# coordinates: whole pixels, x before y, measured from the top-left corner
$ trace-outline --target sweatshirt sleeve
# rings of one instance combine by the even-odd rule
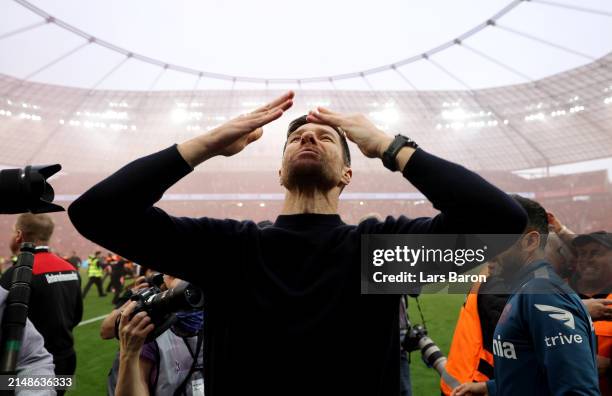
[[[556,395],[600,395],[599,390],[597,368],[595,358],[595,340],[588,315],[577,300],[573,301],[570,295],[557,293],[523,294],[521,305],[537,358],[541,366],[546,368],[545,373],[550,393]]]
[[[490,380],[486,381],[487,391],[489,396],[496,396],[497,392],[496,383],[494,379],[492,380]]]
[[[193,170],[184,160],[175,145],[157,153],[135,160],[91,188],[71,204],[68,210],[69,217],[78,231],[88,239],[139,264],[195,283],[202,287],[203,283],[214,285],[222,270],[231,266],[232,253],[243,223],[231,220],[220,220],[205,218],[174,217],[154,205],[170,187]],[[203,257],[201,261],[194,257]]]
[[[404,233],[426,234],[430,233],[447,234],[521,234],[525,227],[527,219],[524,211],[516,201],[475,173],[461,166],[428,153],[421,149],[417,149],[403,169],[403,176],[431,201],[434,207],[442,212],[435,217],[410,219],[402,216],[396,220],[389,218],[379,226],[379,233],[399,234]]]

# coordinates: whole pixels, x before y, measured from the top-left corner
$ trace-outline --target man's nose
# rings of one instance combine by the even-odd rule
[[[316,137],[314,132],[307,131],[301,134],[301,143],[303,144],[307,143],[311,144],[315,144],[316,142]]]

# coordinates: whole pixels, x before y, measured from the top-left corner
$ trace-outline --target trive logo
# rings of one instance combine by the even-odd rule
[[[559,332],[557,336],[545,337],[544,340],[547,347],[551,347],[559,345],[578,344],[583,342],[582,336],[578,334],[574,334],[566,335]]]
[[[493,338],[493,354],[497,356],[509,359],[517,359],[515,348],[513,343],[505,341],[503,343],[498,334],[497,339]]]

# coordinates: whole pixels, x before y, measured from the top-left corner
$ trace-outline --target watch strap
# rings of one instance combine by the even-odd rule
[[[416,149],[419,146],[413,140],[408,137],[398,134],[394,139],[382,156],[383,165],[387,168],[392,171],[397,171],[396,157],[401,149],[406,146]]]

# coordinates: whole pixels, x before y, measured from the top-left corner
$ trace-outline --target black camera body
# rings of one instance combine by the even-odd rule
[[[427,336],[427,330],[422,324],[417,324],[413,326],[409,324],[409,328],[402,342],[402,349],[407,352],[412,352],[420,349],[419,343],[422,338]]]
[[[147,337],[146,342],[152,341],[165,331],[176,321],[176,317],[175,313],[181,311],[193,311],[203,309],[204,299],[202,291],[188,282],[182,281],[177,287],[163,291],[158,286],[154,285],[148,288],[137,291],[129,299],[138,303],[132,313],[132,317],[140,312],[146,312],[155,328]],[[115,328],[117,333],[120,318],[118,316]],[[152,281],[147,280],[149,284],[156,283],[155,277]]]
[[[428,335],[426,327],[420,324],[411,325],[409,322],[409,328],[402,342],[402,349],[407,352],[419,350],[421,351],[421,356],[423,361],[428,367],[433,368],[441,375],[445,372],[445,367],[447,359],[439,348],[435,343]]]

